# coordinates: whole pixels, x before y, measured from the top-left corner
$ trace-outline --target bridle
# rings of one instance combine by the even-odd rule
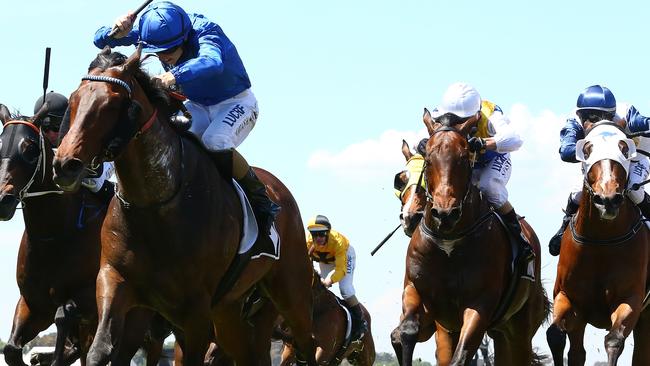
[[[458,208],[461,216],[462,214],[462,209],[470,196],[472,182],[472,168],[470,163],[468,166],[468,179],[466,184],[465,193],[462,199],[458,205],[452,208]],[[466,139],[459,130],[450,126],[441,126],[432,133],[431,136],[432,138],[436,133],[449,131],[454,132],[461,136],[462,138]],[[433,205],[433,196],[429,193],[428,184],[427,180],[425,178],[424,182],[426,199],[429,204]],[[425,172],[428,164],[426,158],[425,158],[423,170],[423,174]],[[422,174],[419,178],[422,179]]]
[[[151,128],[156,119],[158,110],[154,108],[154,110],[150,118],[135,132],[126,136],[120,136],[116,136],[103,147],[99,155],[93,158],[91,162],[91,167],[96,167],[104,161],[109,161],[114,159],[122,151],[117,151],[117,149],[112,146],[111,142],[117,138],[122,137],[126,142],[134,138],[137,139],[144,133]],[[132,95],[132,88],[128,83],[121,79],[103,75],[87,75],[81,78],[82,81],[87,81],[104,82],[119,86],[126,90],[128,97],[126,101],[129,105],[127,109],[127,113],[133,102]]]
[[[104,82],[120,86],[126,90],[128,94],[128,103],[135,103],[132,99],[132,87],[126,82],[118,78],[102,75],[87,75],[82,77],[82,81],[87,80],[89,81]],[[143,209],[155,208],[163,206],[172,201],[178,194],[181,190],[183,183],[181,179],[174,193],[166,200],[144,207],[137,206],[127,201],[122,195],[119,190],[115,190],[115,195],[123,206],[128,209],[134,208]],[[158,111],[154,106],[154,110],[151,116],[137,131],[125,140],[137,139],[150,129],[157,118]],[[120,154],[112,151],[110,141],[99,155],[92,159],[91,165],[97,162],[101,163],[100,155],[105,157],[103,158],[114,157]],[[184,145],[183,140],[179,135],[180,147],[180,177],[184,177],[184,164],[183,160],[184,152]]]
[[[25,186],[18,192],[18,199],[23,207],[25,204],[24,200],[28,198],[42,196],[50,194],[62,194],[65,192],[61,190],[53,190],[33,192],[28,191],[36,180],[37,173],[41,170],[42,174],[41,181],[45,181],[45,176],[46,172],[45,165],[45,159],[46,157],[44,136],[41,129],[29,122],[23,121],[10,121],[5,124],[5,128],[10,125],[24,125],[29,127],[37,133],[38,137],[38,141],[39,156],[33,173]]]
[[[434,241],[453,241],[460,240],[475,233],[481,227],[495,217],[499,219],[498,215],[492,208],[489,210],[475,221],[474,221],[470,227],[460,232],[449,235],[442,235],[435,230],[427,226],[426,220],[421,220],[419,224],[422,235]],[[465,205],[471,196],[472,188],[472,183],[471,183],[473,160],[467,165],[469,179],[468,179],[465,193],[459,205],[453,208],[458,208],[460,217],[462,217],[462,210]],[[435,133],[449,131],[454,132],[466,139],[459,130],[450,126],[442,126],[434,131],[431,135],[432,138]],[[429,193],[428,185],[426,190],[427,202],[431,205],[433,205],[433,198]],[[427,163],[425,158],[425,169],[422,171],[426,170]]]

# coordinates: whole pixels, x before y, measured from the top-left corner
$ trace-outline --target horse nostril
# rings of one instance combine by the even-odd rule
[[[440,214],[437,209],[433,208],[429,211],[431,211],[431,215],[435,218],[440,218]]]
[[[612,199],[611,201],[613,205],[618,206],[619,206],[623,203],[624,199],[624,198],[623,194],[619,193],[616,193]]]
[[[597,194],[594,194],[593,199],[594,203],[599,205],[603,205],[604,203],[604,199],[601,195]]]
[[[77,176],[81,174],[84,168],[84,166],[83,162],[79,159],[74,158],[70,158],[63,161],[61,165],[61,171],[67,175],[70,175]]]
[[[460,216],[460,210],[458,207],[454,207],[449,213],[449,215],[448,215],[450,220],[457,220]]]

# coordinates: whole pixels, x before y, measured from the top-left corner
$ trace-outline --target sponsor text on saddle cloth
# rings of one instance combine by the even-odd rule
[[[250,250],[251,250],[257,239],[259,232],[257,222],[254,215],[253,210],[243,190],[237,182],[233,178],[232,182],[240,199],[242,205],[243,219],[242,240],[241,238],[238,254],[243,254]],[[262,256],[266,256],[278,260],[280,255],[279,249],[280,247],[280,239],[274,222],[270,229],[270,236],[272,247],[256,248],[254,250],[251,256],[251,260]]]

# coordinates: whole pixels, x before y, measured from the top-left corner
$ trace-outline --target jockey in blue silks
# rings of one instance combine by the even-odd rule
[[[592,85],[584,90],[579,96],[577,100],[575,116],[569,118],[560,133],[560,141],[561,145],[559,151],[562,160],[566,162],[577,163],[576,154],[576,141],[585,138],[584,123],[589,122],[594,123],[604,120],[625,124],[625,132],[630,133],[641,132],[650,130],[650,118],[641,115],[633,105],[617,103],[613,94],[608,88],[598,85]],[[633,184],[642,182],[648,177],[650,164],[648,157],[642,154],[638,154],[631,162],[628,179],[628,196],[639,208],[645,218],[650,218],[650,197],[642,186],[635,190],[630,189]],[[563,232],[568,225],[573,214],[577,212],[582,193],[583,180],[581,176],[580,182],[570,194],[568,200],[561,228],[549,241],[549,253],[555,257],[559,254]],[[634,138],[636,145],[643,150],[648,151],[650,140],[643,137]]]
[[[133,25],[136,16],[131,12],[118,18],[113,26],[119,31],[110,38],[111,27],[102,27],[95,34],[94,43],[98,48],[132,45],[140,41],[143,46],[143,51],[156,54],[160,60],[165,72],[155,77],[166,87],[176,86],[188,99],[184,104],[192,116],[191,132],[198,136],[219,162],[232,155],[232,172],[234,177],[244,189],[253,206],[263,231],[268,232],[279,206],[269,199],[264,185],[258,178],[245,159],[236,150],[256,124],[259,111],[256,98],[250,89],[251,83],[236,48],[224,33],[220,26],[199,14],[187,14],[181,7],[168,1],[159,1],[146,7],[137,25]]]

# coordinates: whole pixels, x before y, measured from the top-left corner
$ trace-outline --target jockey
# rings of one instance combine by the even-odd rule
[[[41,130],[53,148],[57,148],[60,141],[64,136],[60,132],[63,119],[68,106],[68,99],[64,96],[58,93],[51,91],[45,95],[45,99],[48,104],[47,114],[41,121]],[[114,184],[108,180],[111,176],[114,170],[112,163],[106,162],[91,174],[82,180],[81,184],[88,189],[102,198],[102,202],[110,201],[114,193]],[[39,97],[34,106],[34,114],[38,113],[43,105],[43,96]]]
[[[329,219],[322,215],[318,215],[309,221],[307,228],[309,232],[307,243],[308,252],[312,260],[319,263],[319,271],[323,285],[328,288],[338,281],[341,296],[350,310],[352,319],[352,332],[351,337],[353,341],[361,338],[368,330],[368,325],[363,315],[353,284],[353,280],[356,258],[354,248],[349,244],[349,240],[342,234],[332,229]]]
[[[534,253],[528,241],[523,234],[517,215],[509,200],[506,185],[511,175],[512,166],[510,152],[518,150],[523,142],[511,125],[499,106],[487,100],[482,100],[477,90],[473,87],[465,83],[455,83],[449,86],[443,97],[442,101],[432,113],[432,117],[437,121],[443,117],[455,119],[460,123],[471,121],[476,124],[476,130],[468,141],[470,151],[478,152],[476,161],[473,167],[472,181],[486,197],[488,201],[499,213],[511,234],[517,239],[520,248],[517,261],[523,258],[528,262],[534,259]]]
[[[566,162],[577,163],[576,154],[576,141],[585,138],[584,124],[588,122],[595,123],[602,120],[607,120],[624,124],[626,133],[642,132],[650,130],[650,118],[641,115],[633,105],[617,103],[613,94],[608,88],[598,85],[593,85],[585,89],[578,97],[575,115],[567,120],[560,133],[560,147],[559,152],[562,160]],[[560,230],[549,240],[549,253],[554,256],[559,255],[562,236],[573,214],[577,212],[582,193],[583,180],[581,176],[580,184],[570,193],[565,211],[565,215]],[[640,183],[648,177],[650,164],[648,157],[642,154],[638,154],[631,162],[628,179],[628,189],[635,183]],[[650,197],[641,185],[637,190],[628,190],[627,195],[639,208],[644,217],[650,218]],[[641,142],[642,146],[648,141],[645,137],[634,138],[637,147]]]
[[[191,132],[198,136],[217,161],[232,158],[232,175],[244,189],[254,209],[262,230],[268,232],[279,207],[267,197],[265,186],[258,178],[245,159],[234,149],[243,142],[255,125],[259,112],[256,98],[251,90],[251,82],[235,47],[224,33],[220,26],[199,14],[187,14],[181,7],[168,1],[159,1],[146,6],[138,24],[134,26],[135,14],[130,12],[118,18],[113,26],[119,31],[111,38],[111,27],[102,27],[95,33],[94,44],[99,48],[131,45],[141,42],[144,51],[156,54],[160,60],[165,72],[154,77],[166,87],[176,86],[188,99],[184,104],[192,116]]]

